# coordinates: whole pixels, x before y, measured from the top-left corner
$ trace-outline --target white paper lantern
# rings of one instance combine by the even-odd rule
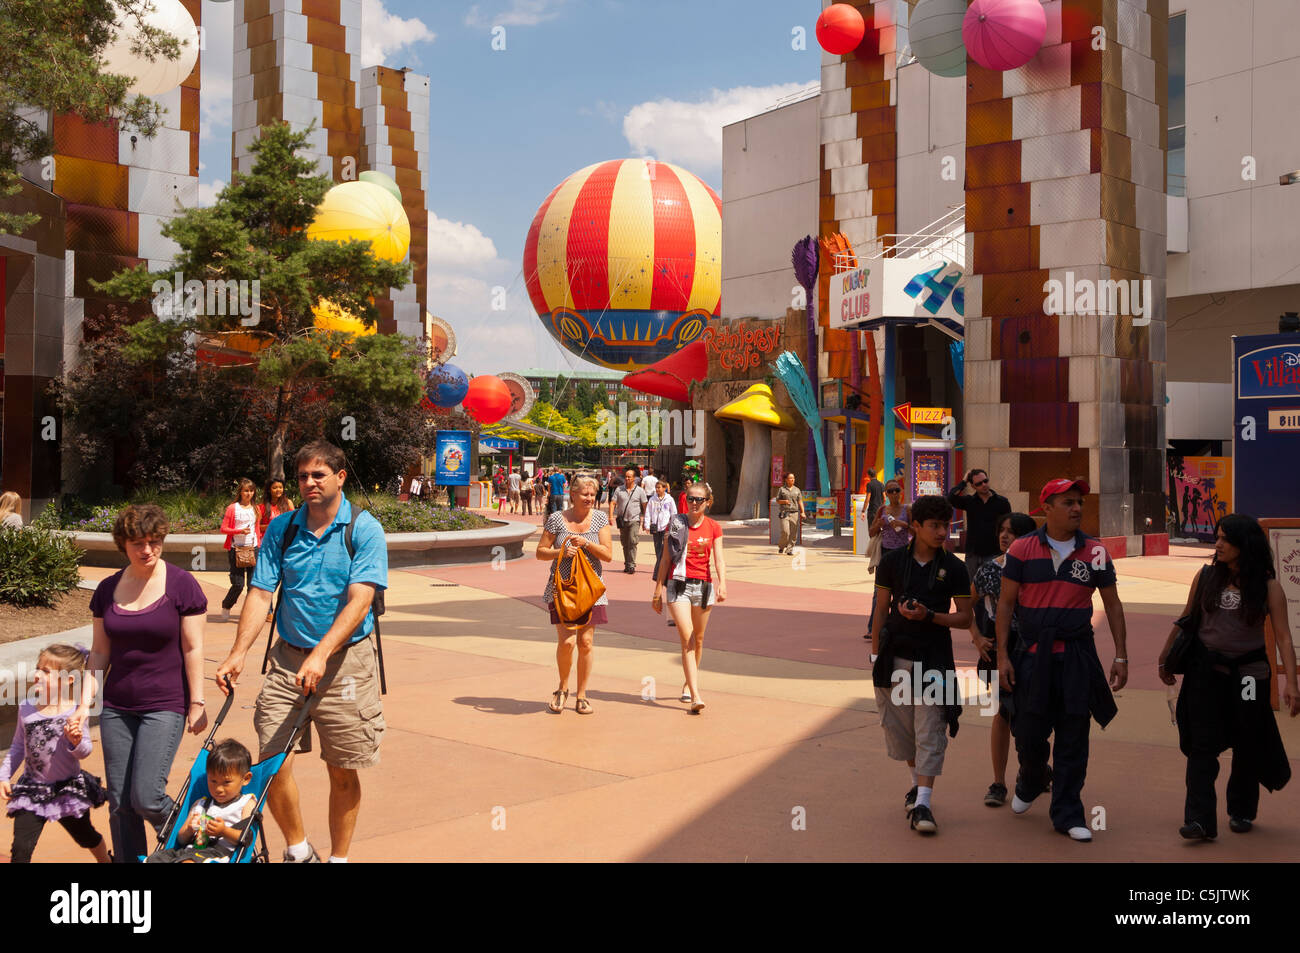
[[[937,76],[950,77],[965,75],[967,54],[962,37],[962,25],[966,10],[966,0],[921,0],[911,12],[908,30],[908,41],[913,54],[926,69]]]
[[[102,51],[103,72],[135,77],[127,92],[131,95],[160,96],[179,86],[193,71],[199,52],[199,34],[193,19],[180,0],[152,0],[154,10],[144,16],[145,22],[177,38],[181,45],[181,56],[174,60],[161,55],[151,61],[145,56],[131,53],[131,44],[138,36],[135,18],[127,16],[118,6],[118,33]]]

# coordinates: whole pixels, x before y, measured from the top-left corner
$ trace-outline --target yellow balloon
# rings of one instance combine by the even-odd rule
[[[344,332],[359,336],[373,335],[377,332],[375,327],[367,328],[362,321],[332,302],[322,299],[313,310],[315,327],[322,330]]]
[[[376,257],[399,263],[405,259],[410,243],[410,224],[403,206],[384,188],[368,182],[355,181],[336,185],[327,192],[307,233],[310,239],[335,241],[368,240]]]

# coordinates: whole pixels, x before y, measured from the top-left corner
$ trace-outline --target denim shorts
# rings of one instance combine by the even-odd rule
[[[715,592],[711,583],[705,580],[695,579],[678,580],[674,579],[668,581],[667,603],[688,602],[693,606],[710,609],[716,600]]]

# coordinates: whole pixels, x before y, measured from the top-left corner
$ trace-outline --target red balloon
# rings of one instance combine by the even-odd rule
[[[486,426],[498,422],[508,414],[512,405],[512,396],[505,382],[495,376],[484,375],[473,378],[461,403],[465,412],[481,424]]]
[[[834,3],[823,11],[816,23],[816,34],[818,41],[824,50],[835,55],[843,55],[853,52],[860,44],[865,34],[866,25],[862,14],[854,7],[846,3]]]

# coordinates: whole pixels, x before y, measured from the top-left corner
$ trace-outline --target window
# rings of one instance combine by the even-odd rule
[[[1168,67],[1167,194],[1173,196],[1186,196],[1185,118],[1186,13],[1169,17]]]

